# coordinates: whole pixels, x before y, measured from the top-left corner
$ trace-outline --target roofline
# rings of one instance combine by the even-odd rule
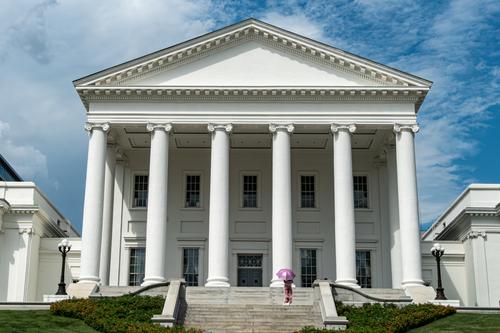
[[[193,43],[197,41],[226,30],[229,30],[239,25],[244,25],[244,23],[258,20],[250,18],[232,24],[210,32],[203,34],[181,42],[172,45],[164,48],[130,60],[96,72],[85,76],[73,81],[74,86],[79,85],[81,80],[82,81],[94,76],[107,74],[121,67],[131,66],[138,62],[146,61],[146,59],[151,58],[155,56],[159,53],[165,52],[170,49],[174,50],[184,44]]]
[[[329,45],[276,26],[253,18],[249,18],[193,38],[133,59],[80,78],[73,81],[73,85],[76,86],[84,83],[98,76],[104,76],[125,67],[133,66],[140,62],[145,62],[157,56],[162,53],[172,52],[179,48],[184,47],[188,44],[193,44],[199,41],[210,38],[211,36],[219,34],[226,30],[232,30],[238,27],[253,23],[275,31],[291,35],[296,39],[302,40],[314,46],[322,48],[326,48],[349,57],[354,57],[380,69],[392,71],[398,74],[420,81],[425,85],[432,86],[433,82],[415,75],[380,63],[341,49]]]
[[[422,234],[421,239],[423,239],[429,235],[440,223],[444,217],[448,215],[455,206],[469,193],[473,190],[491,190],[500,189],[500,184],[489,184],[477,183],[473,183],[468,185],[450,205],[446,209],[434,222],[426,231]],[[500,202],[499,204],[495,207],[500,207]],[[466,206],[465,210],[468,208]]]
[[[16,181],[24,181],[23,179],[10,164],[2,155],[0,152],[0,161],[7,166],[10,172],[11,171],[14,176],[18,178]]]

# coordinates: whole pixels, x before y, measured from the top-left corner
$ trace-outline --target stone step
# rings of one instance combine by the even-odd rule
[[[235,287],[227,288],[193,287],[188,287],[186,290],[186,300],[188,304],[259,304],[278,305],[282,304],[284,295],[282,288],[256,287]],[[294,288],[294,293],[293,304],[312,305],[314,301],[313,288]]]
[[[317,308],[311,305],[295,305],[285,306],[281,305],[215,304],[206,305],[200,304],[188,304],[187,311],[184,323],[186,327],[191,327],[209,331],[213,333],[220,333],[229,332],[233,333],[248,332],[272,332],[277,333],[294,332],[305,326],[311,326],[322,327],[322,322],[320,312]]]

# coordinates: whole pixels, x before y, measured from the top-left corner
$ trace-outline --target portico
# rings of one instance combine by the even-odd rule
[[[261,268],[263,285],[281,286],[274,273],[281,268],[292,267],[306,286],[308,279],[328,277],[351,287],[368,286],[400,287],[422,285],[414,137],[417,132],[416,113],[430,87],[428,81],[337,50],[255,20],[248,20],[182,44],[76,81],[76,88],[88,110],[89,149],[83,226],[80,282],[126,285],[140,275],[140,283],[146,285],[184,276],[206,286],[227,287],[243,281],[236,275],[249,271],[237,268],[249,254]]]

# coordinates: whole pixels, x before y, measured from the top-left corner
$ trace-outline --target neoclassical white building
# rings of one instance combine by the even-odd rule
[[[185,277],[188,285],[227,286],[276,286],[275,271],[290,266],[297,274],[296,285],[308,287],[316,279],[327,278],[349,286],[369,288],[404,288],[437,284],[436,264],[429,251],[435,241],[442,243],[446,251],[441,264],[446,296],[466,306],[499,307],[498,260],[500,245],[500,184],[471,184],[420,238],[414,144],[417,112],[431,85],[428,81],[251,19],[74,81],[86,109],[89,147],[82,237],[33,183],[23,181],[0,154],[0,308],[3,302],[42,301],[44,295],[56,292],[62,261],[56,245],[66,236],[74,243],[67,260],[66,283],[81,282],[70,286],[82,295],[93,286],[132,286]]]
[[[74,277],[79,272],[80,247],[79,234],[69,222],[32,181],[23,181],[0,153],[0,302],[31,302],[36,300],[41,301],[44,293],[56,293],[61,266],[61,258],[56,246],[61,238],[70,238],[75,245],[68,257],[67,277]]]
[[[421,257],[414,138],[418,131],[417,114],[432,83],[427,80],[349,53],[253,19],[249,19],[179,44],[76,80],[74,85],[86,109],[89,145],[83,222],[80,282],[119,286],[155,283],[184,276],[190,285],[221,286],[279,286],[275,271],[290,266],[297,272],[296,285],[309,286],[313,280],[327,278],[349,286],[398,288],[423,285]]]

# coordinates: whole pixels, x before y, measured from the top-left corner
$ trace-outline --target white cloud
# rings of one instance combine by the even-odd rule
[[[423,223],[442,211],[470,179],[468,170],[457,166],[459,161],[472,155],[478,149],[473,132],[485,124],[489,110],[499,99],[500,69],[481,55],[489,42],[481,36],[493,30],[488,24],[500,13],[500,2],[493,0],[459,0],[447,3],[394,0],[318,1],[269,1],[267,7],[246,6],[222,1],[196,0],[90,0],[86,1],[54,0],[0,1],[0,86],[2,105],[0,112],[0,149],[24,176],[46,177],[53,174],[48,184],[61,184],[61,193],[80,202],[79,193],[67,193],[67,183],[75,181],[76,175],[68,172],[66,179],[61,178],[58,168],[66,158],[86,155],[86,137],[81,128],[85,117],[85,112],[71,84],[73,79],[196,36],[248,16],[255,16],[270,23],[284,28],[433,80],[435,84],[420,112],[421,133],[417,135],[417,155]],[[77,210],[70,218],[78,222],[81,215]],[[500,54],[492,48],[490,57],[498,58]],[[491,36],[491,43],[495,43],[495,36]]]
[[[328,39],[323,35],[324,31],[323,27],[320,23],[313,20],[309,18],[302,13],[295,13],[291,15],[285,15],[280,13],[274,12],[269,12],[261,19],[264,21],[282,28],[307,37],[318,40],[324,40]]]
[[[24,180],[31,180],[36,177],[47,178],[48,174],[47,163],[47,158],[41,151],[31,145],[18,144],[12,141],[9,136],[10,132],[10,126],[8,123],[0,121],[0,141],[1,153],[21,176]]]

